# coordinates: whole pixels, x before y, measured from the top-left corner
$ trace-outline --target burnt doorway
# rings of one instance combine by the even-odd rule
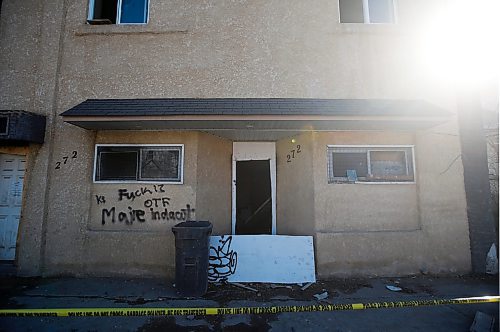
[[[270,160],[252,160],[248,161],[236,161],[236,234],[272,234],[272,206],[271,187],[270,164]]]
[[[233,151],[232,188],[232,234],[244,235],[259,234],[276,234],[276,163],[275,142],[233,142]]]

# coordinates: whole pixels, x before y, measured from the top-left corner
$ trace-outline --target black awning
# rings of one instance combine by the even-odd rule
[[[43,143],[44,141],[46,120],[45,116],[24,111],[12,110],[0,110],[0,142],[5,143]]]
[[[265,135],[273,131],[287,135],[292,132],[306,131],[353,130],[412,130],[432,127],[449,119],[451,113],[422,100],[345,99],[308,99],[286,98],[217,98],[209,99],[187,98],[164,98],[162,99],[89,99],[62,113],[64,121],[86,129],[97,130],[198,130],[218,133],[223,136],[234,137],[234,132],[238,132],[237,136],[242,137],[243,132],[260,132]]]
[[[450,113],[425,101],[419,100],[356,99],[325,99],[271,98],[214,98],[210,99],[188,98],[166,98],[158,99],[152,98],[150,99],[89,99],[62,113],[63,117],[82,116],[169,116],[180,115],[309,115],[340,116],[448,116]]]

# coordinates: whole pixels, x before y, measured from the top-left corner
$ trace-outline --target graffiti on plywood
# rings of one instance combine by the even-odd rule
[[[236,272],[237,262],[237,252],[231,249],[232,236],[221,236],[218,240],[216,245],[210,245],[209,256],[208,281],[212,282],[225,282],[232,275]]]
[[[226,281],[230,283],[239,282],[293,283],[315,282],[315,268],[313,240],[312,236],[259,235],[224,235],[224,236],[210,236],[209,275],[209,281]]]

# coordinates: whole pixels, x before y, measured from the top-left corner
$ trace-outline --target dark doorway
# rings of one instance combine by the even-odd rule
[[[270,160],[253,160],[251,161],[236,161],[236,234],[242,235],[247,234],[272,234],[272,204],[271,191]]]

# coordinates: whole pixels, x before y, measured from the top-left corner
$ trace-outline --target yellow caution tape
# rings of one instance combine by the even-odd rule
[[[248,314],[270,314],[325,311],[357,310],[410,307],[464,304],[479,304],[500,302],[500,296],[487,296],[485,297],[479,297],[448,299],[420,300],[402,301],[341,304],[301,305],[259,307],[206,308],[108,308],[77,308],[55,309],[8,309],[0,310],[0,317],[98,317],[121,316],[171,316],[194,315],[225,315]]]

